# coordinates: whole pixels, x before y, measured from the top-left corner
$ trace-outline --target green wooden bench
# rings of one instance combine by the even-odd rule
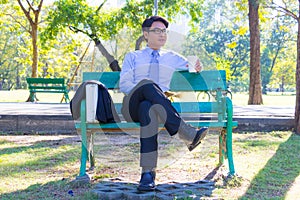
[[[200,73],[190,73],[186,71],[174,72],[170,86],[170,91],[179,92],[214,92],[216,98],[207,102],[198,102],[198,100],[190,102],[179,102],[173,101],[172,104],[180,114],[191,114],[199,116],[190,120],[184,119],[190,124],[197,127],[207,126],[211,129],[216,129],[220,130],[219,141],[219,165],[223,164],[225,158],[228,158],[229,175],[234,175],[235,173],[232,151],[232,131],[234,127],[237,127],[237,122],[232,120],[233,114],[233,107],[231,99],[225,95],[224,91],[227,91],[226,82],[226,74],[224,70],[217,70],[213,71],[203,71]],[[139,125],[138,123],[122,121],[118,123],[111,123],[101,124],[97,121],[87,121],[87,115],[86,106],[90,103],[85,100],[81,100],[80,121],[75,121],[75,126],[77,130],[81,135],[82,139],[81,156],[81,163],[79,175],[76,180],[89,180],[89,176],[86,172],[87,163],[88,159],[90,163],[90,169],[94,169],[95,163],[93,152],[93,134],[98,128],[98,133],[119,131],[138,129]],[[97,80],[103,83],[110,90],[116,90],[120,87],[118,85],[120,72],[83,72],[83,81],[92,80]],[[121,113],[121,103],[114,103],[116,109],[119,114]],[[211,117],[204,117],[208,115]]]
[[[68,95],[68,91],[66,83],[64,78],[26,78],[27,84],[28,84],[28,88],[30,92],[30,98],[29,96],[30,101],[37,101],[37,99],[35,93],[63,93],[64,95],[62,100],[61,101],[64,99],[66,103],[71,101],[70,100]]]

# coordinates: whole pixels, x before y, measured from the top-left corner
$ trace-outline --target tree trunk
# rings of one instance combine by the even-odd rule
[[[299,135],[300,135],[300,16],[298,19],[298,26],[297,43],[297,59],[296,74],[296,98],[295,115],[295,133]],[[300,10],[300,0],[299,2],[299,12]]]
[[[27,30],[30,34],[31,35],[33,51],[32,54],[32,73],[31,77],[37,77],[38,61],[38,47],[37,42],[38,36],[39,12],[40,14],[42,8],[43,0],[39,0],[41,1],[39,2],[37,7],[33,6],[34,2],[32,2],[32,5],[29,1],[25,1],[27,2],[28,9],[23,6],[24,1],[18,0],[18,2],[30,25],[30,29],[28,30]],[[26,101],[27,102],[33,102],[35,98],[35,94],[31,94]],[[33,13],[33,17],[31,14],[29,13]]]
[[[34,77],[38,77],[37,71],[38,67],[38,54],[37,37],[38,25],[36,24],[32,24],[32,30],[31,34],[32,40],[33,53],[32,62],[32,76],[30,77],[36,78]]]
[[[145,39],[143,35],[139,37],[136,42],[135,49],[136,50],[140,50],[140,48],[142,43]]]
[[[96,46],[104,57],[105,57],[108,62],[110,67],[112,71],[121,71],[121,69],[119,65],[117,60],[108,52],[99,39],[94,39],[94,41],[96,45]]]
[[[262,96],[261,80],[260,63],[260,41],[259,22],[259,18],[258,14],[259,4],[258,0],[248,0],[249,6],[249,17],[250,39],[250,77],[249,94],[249,98],[248,103],[249,105],[253,104],[258,105],[263,103]]]
[[[37,41],[38,33],[37,35],[38,29],[38,23],[31,23],[31,32],[30,32],[32,40],[32,45],[33,49],[32,54],[32,72],[31,77],[35,78],[38,77],[38,72],[37,74],[38,68],[38,50]],[[31,93],[26,101],[27,102],[33,102],[38,100],[35,93]]]

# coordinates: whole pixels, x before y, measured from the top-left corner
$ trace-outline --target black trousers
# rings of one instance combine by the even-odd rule
[[[122,113],[126,120],[129,121],[139,122],[141,126],[140,133],[140,145],[141,143],[140,151],[141,155],[140,162],[141,167],[157,167],[157,154],[158,144],[157,139],[158,129],[159,123],[163,123],[166,129],[170,135],[175,135],[178,131],[181,120],[181,118],[178,113],[172,105],[169,99],[165,95],[158,85],[150,80],[142,80],[138,85],[133,88],[129,95],[124,97],[123,102]]]

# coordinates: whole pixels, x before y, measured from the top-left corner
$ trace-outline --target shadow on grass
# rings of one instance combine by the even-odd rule
[[[9,147],[1,149],[0,158],[0,180],[5,182],[0,182],[0,200],[22,199],[26,200],[28,199],[32,200],[45,199],[49,200],[80,199],[98,199],[90,191],[92,185],[90,184],[79,185],[68,178],[63,178],[67,172],[67,174],[73,172],[63,166],[74,163],[78,160],[80,153],[80,144],[77,137],[67,138],[52,140],[44,140],[33,142],[29,142],[25,144],[21,143],[14,147]],[[49,177],[57,176],[59,180],[49,181],[43,184],[39,182],[49,179]],[[8,160],[1,163],[1,156]],[[11,191],[5,191],[5,187],[11,187]],[[25,190],[22,184],[26,184],[28,186]],[[1,184],[9,184],[2,188],[1,189]],[[26,181],[35,183],[31,184],[27,184]],[[6,178],[5,181],[1,177]]]
[[[98,199],[96,195],[90,192],[92,185],[90,184],[79,185],[74,183],[67,179],[61,179],[63,180],[53,181],[47,182],[46,184],[42,184],[38,183],[38,184],[31,185],[27,188],[23,190],[19,190],[14,192],[8,193],[0,194],[0,200],[10,200],[14,199],[23,200],[29,200],[27,199],[34,200],[44,199],[51,200],[70,200],[68,199],[78,200],[85,199],[94,200]]]
[[[71,199],[76,200],[89,199],[87,200],[106,199],[199,199],[202,197],[211,197],[215,182],[202,180],[195,182],[174,182],[159,184],[157,185],[157,189],[153,192],[141,192],[137,190],[137,183],[112,181],[103,181],[94,185],[89,183],[85,184],[79,183],[65,179],[57,181],[52,181],[45,184],[34,184],[23,190],[19,190],[11,193],[0,194],[0,200],[9,200],[13,199],[24,200],[28,199],[33,200],[45,199],[50,200],[67,200]]]
[[[291,187],[296,178],[300,175],[300,139],[300,135],[292,134],[286,142],[280,144],[275,154],[259,172],[252,181],[248,189],[244,195],[240,199],[273,199],[275,198],[284,199],[284,198]]]
[[[20,153],[26,151],[27,151],[30,149],[49,148],[57,148],[57,147],[62,145],[74,143],[78,143],[78,145],[81,141],[77,138],[79,137],[75,136],[71,138],[65,138],[54,140],[43,140],[35,142],[34,142],[30,145],[26,145],[20,146],[23,144],[19,144],[19,146],[15,147],[2,148],[0,152],[0,156],[5,154],[9,154]],[[3,140],[4,141],[0,141],[0,145],[2,144],[9,143],[13,144],[15,142],[10,142]]]
[[[76,144],[78,141],[72,138],[63,138],[65,139],[51,140],[46,140],[38,141],[28,145],[19,144],[19,146],[6,148],[1,149],[0,157],[8,155],[5,162],[0,162],[0,181],[2,177],[15,176],[21,173],[26,169],[25,177],[37,171],[43,171],[43,170],[59,166],[63,166],[65,164],[72,163],[79,159],[80,153],[80,143]],[[64,147],[64,145],[68,145],[70,147]]]

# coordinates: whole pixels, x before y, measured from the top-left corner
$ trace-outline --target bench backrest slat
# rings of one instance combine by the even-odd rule
[[[219,89],[224,90],[226,89],[226,74],[224,70],[211,70],[209,71],[203,71],[200,73],[190,73],[187,71],[175,72],[173,75],[170,85],[170,90],[173,91],[206,91],[215,90]]]
[[[170,84],[170,91],[206,91],[219,89],[226,90],[226,74],[224,70],[210,70],[208,71],[203,71],[200,73],[190,73],[187,71],[177,71],[173,73],[172,80]],[[103,83],[109,89],[119,89],[119,82],[120,72],[83,72],[83,81],[92,80],[97,80]]]
[[[213,70],[211,71],[203,71],[200,73],[190,73],[186,71],[178,71],[174,72],[170,86],[170,91],[197,91],[226,90],[226,74],[224,70]],[[209,102],[172,102],[172,104],[176,110],[180,113],[218,113],[220,120],[224,118],[223,114],[225,113],[224,106],[222,101],[213,101]],[[119,84],[120,72],[83,72],[83,81],[93,80],[97,80],[104,84],[108,89],[119,89]],[[115,107],[118,113],[121,114],[122,103],[115,103]]]
[[[29,89],[47,89],[51,90],[49,89],[58,90],[65,90],[66,88],[66,86],[51,86],[47,85],[47,87],[45,86],[31,85],[29,85]]]
[[[99,81],[105,85],[108,89],[117,89],[119,88],[119,84],[120,72],[84,72],[83,75],[83,82],[89,80],[95,80]]]
[[[64,85],[65,83],[65,82],[64,78],[26,78],[28,84],[59,84]]]

